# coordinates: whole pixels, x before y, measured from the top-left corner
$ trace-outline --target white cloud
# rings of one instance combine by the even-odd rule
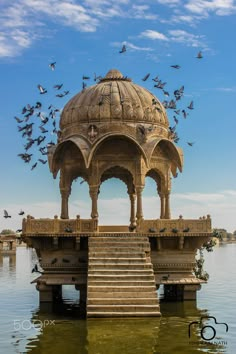
[[[236,224],[235,220],[236,210],[236,190],[223,190],[216,193],[173,193],[170,197],[172,218],[178,218],[180,214],[186,219],[197,219],[202,216],[211,215],[212,221],[212,227],[224,228],[231,232],[236,231]],[[21,208],[27,213],[37,218],[53,218],[55,214],[60,216],[60,202],[43,202],[45,203],[23,204],[0,205],[0,209],[6,209],[12,217],[11,219],[5,219],[1,222],[0,229],[11,228],[14,230],[21,228],[21,223],[22,217],[17,215]],[[129,225],[130,209],[129,198],[104,199],[99,199],[98,203],[99,221],[100,225]],[[154,219],[159,218],[160,212],[160,202],[158,197],[143,197],[143,210],[145,219]],[[91,206],[90,200],[76,202],[70,201],[69,206],[70,217],[75,218],[78,214],[83,218],[90,218]]]
[[[170,30],[169,33],[171,37],[170,39],[173,41],[180,43],[182,43],[188,46],[197,47],[206,47],[206,45],[203,40],[204,38],[204,36],[196,35],[183,30],[179,30],[178,29],[174,30]]]
[[[168,39],[164,34],[157,31],[151,30],[145,30],[144,32],[140,32],[142,33],[138,36],[148,38],[154,40],[159,40],[168,41]]]
[[[230,15],[236,12],[236,5],[234,0],[211,0],[213,1],[205,0],[201,0],[197,1],[193,0],[190,0],[185,6],[186,9],[196,14],[205,15],[203,16],[208,16],[210,12],[214,12],[216,15],[223,16]]]

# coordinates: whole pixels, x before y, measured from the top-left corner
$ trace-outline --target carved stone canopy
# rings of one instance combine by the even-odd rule
[[[81,133],[85,124],[96,125],[107,123],[111,130],[113,126],[122,123],[128,123],[136,125],[141,124],[155,125],[155,128],[159,130],[159,136],[167,137],[169,124],[166,112],[162,104],[153,94],[143,87],[133,83],[131,79],[124,77],[117,69],[112,69],[97,84],[83,90],[74,96],[66,105],[63,110],[60,121],[60,127],[62,135],[61,140],[65,139],[70,135],[73,128],[73,134]]]

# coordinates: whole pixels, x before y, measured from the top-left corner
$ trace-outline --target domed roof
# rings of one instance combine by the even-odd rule
[[[159,126],[164,128],[163,132],[165,136],[169,125],[167,115],[163,106],[155,96],[145,88],[133,83],[131,79],[124,77],[117,69],[111,69],[96,85],[86,88],[74,96],[65,106],[61,115],[60,123],[60,127],[62,134],[72,130],[72,126],[74,134],[81,129],[79,128],[85,124],[95,124],[104,123],[109,124],[116,123],[145,123]]]

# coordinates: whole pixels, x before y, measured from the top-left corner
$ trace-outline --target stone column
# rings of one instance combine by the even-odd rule
[[[91,186],[89,191],[92,203],[91,212],[91,218],[94,219],[98,219],[97,201],[98,199],[98,187],[96,186],[92,187]]]
[[[137,210],[136,215],[137,221],[142,220],[143,218],[142,201],[142,192],[144,187],[142,186],[138,186],[137,188],[136,186],[137,202]]]
[[[169,219],[171,218],[170,209],[170,204],[169,199],[170,193],[168,192],[166,193],[165,194],[165,219]]]
[[[130,227],[132,228],[136,226],[135,210],[135,206],[136,194],[134,193],[129,193],[130,203]]]
[[[61,192],[61,219],[69,219],[68,203],[69,197],[71,190],[69,189],[64,189],[64,188],[60,190]]]
[[[165,197],[164,193],[158,193],[160,198],[160,219],[164,219],[165,217]]]

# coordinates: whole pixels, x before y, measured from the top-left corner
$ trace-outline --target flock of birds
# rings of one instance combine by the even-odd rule
[[[52,104],[47,105],[47,108],[42,102],[42,97],[48,94],[48,89],[39,83],[37,87],[40,97],[33,105],[27,103],[21,110],[21,117],[15,116],[14,118],[17,124],[18,132],[25,141],[23,145],[24,151],[18,155],[25,163],[31,166],[31,170],[33,170],[40,164],[45,165],[47,162],[48,147],[55,145],[53,138],[58,136],[59,129],[58,128],[59,117],[61,109],[56,107]],[[166,88],[167,83],[159,78],[157,75],[152,80],[154,84],[154,88],[161,90],[165,98],[162,102],[164,108],[173,112],[173,117],[174,125],[169,127],[170,137],[176,144],[180,139],[177,132],[177,126],[181,117],[185,119],[189,116],[190,111],[194,109],[194,102],[190,101],[188,105],[184,108],[178,108],[179,101],[184,97],[184,85],[181,86],[173,91],[172,96]],[[55,83],[53,87],[54,96],[60,99],[70,94],[70,90],[64,90],[63,83]],[[91,79],[90,76],[84,75],[82,77],[82,90],[85,90],[87,86],[87,81]],[[93,82],[99,82],[103,77],[94,73]],[[49,65],[49,69],[53,71],[56,70],[56,62],[51,62]],[[158,102],[154,99],[153,99],[152,103],[156,110],[160,110]],[[181,65],[176,64],[169,66],[175,70],[181,69]],[[127,50],[125,43],[119,52],[120,54],[124,54]],[[147,73],[141,80],[145,82],[150,78],[151,74]],[[195,57],[202,60],[203,56],[200,50]],[[8,212],[4,209],[4,218],[11,218]],[[191,141],[187,141],[187,143],[191,148],[195,143]],[[19,215],[23,215],[24,211],[20,211]],[[65,230],[66,232],[70,232],[69,230]]]
[[[173,97],[169,100],[165,98],[162,103],[165,109],[171,109],[174,113],[173,115],[174,125],[169,127],[170,134],[170,138],[177,144],[180,139],[177,132],[177,126],[179,122],[179,117],[183,117],[185,120],[188,116],[190,111],[194,109],[194,102],[190,101],[186,108],[181,109],[177,107],[178,103],[184,95],[184,85],[181,86],[173,91]],[[165,97],[170,97],[170,92],[166,90],[166,82],[163,81],[157,76],[151,79],[154,81],[154,88],[160,89]],[[158,111],[160,110],[158,102],[153,98],[152,103]],[[119,52],[121,54],[126,53],[127,49],[126,45],[124,44]],[[203,59],[202,51],[199,51],[196,56],[197,59]],[[142,79],[144,82],[148,80],[150,76],[150,73],[147,73]],[[169,66],[172,68],[178,70],[182,67],[177,64]],[[187,144],[192,147],[195,143],[187,140]],[[141,133],[145,134],[145,131],[141,131]],[[139,129],[142,129],[141,125]]]
[[[18,155],[25,163],[30,165],[33,171],[39,164],[47,164],[47,151],[49,146],[54,145],[53,137],[57,137],[59,131],[58,126],[59,117],[61,110],[50,103],[47,108],[42,104],[42,99],[38,99],[34,105],[26,104],[21,111],[21,117],[15,116],[18,131],[23,139],[25,139],[25,143],[23,145],[25,151],[18,154]],[[173,91],[173,97],[166,88],[167,83],[163,81],[157,76],[151,79],[154,83],[154,88],[161,90],[165,98],[162,102],[164,108],[173,112],[173,117],[174,125],[169,127],[170,137],[176,144],[180,140],[177,131],[177,127],[180,117],[187,118],[190,111],[194,109],[194,101],[190,101],[186,108],[181,108],[177,107],[179,102],[184,96],[184,85],[181,86]],[[68,95],[69,95],[70,91],[63,88],[63,83],[53,84],[54,96],[58,98],[63,98]],[[37,88],[41,97],[48,94],[48,89],[38,83]],[[84,75],[82,77],[82,90],[85,90],[87,86],[87,81],[90,80],[90,76]],[[56,70],[56,62],[50,62],[49,67],[52,71]],[[160,110],[158,103],[154,98],[152,103],[156,110]],[[94,81],[98,82],[103,78],[94,73]],[[125,43],[119,52],[121,54],[125,53],[127,50]],[[170,67],[178,71],[182,66],[175,64]],[[148,80],[151,73],[147,73],[142,79],[144,82]],[[203,57],[202,53],[200,50],[195,58],[202,59]],[[189,141],[186,143],[190,146],[193,146],[194,142]]]

